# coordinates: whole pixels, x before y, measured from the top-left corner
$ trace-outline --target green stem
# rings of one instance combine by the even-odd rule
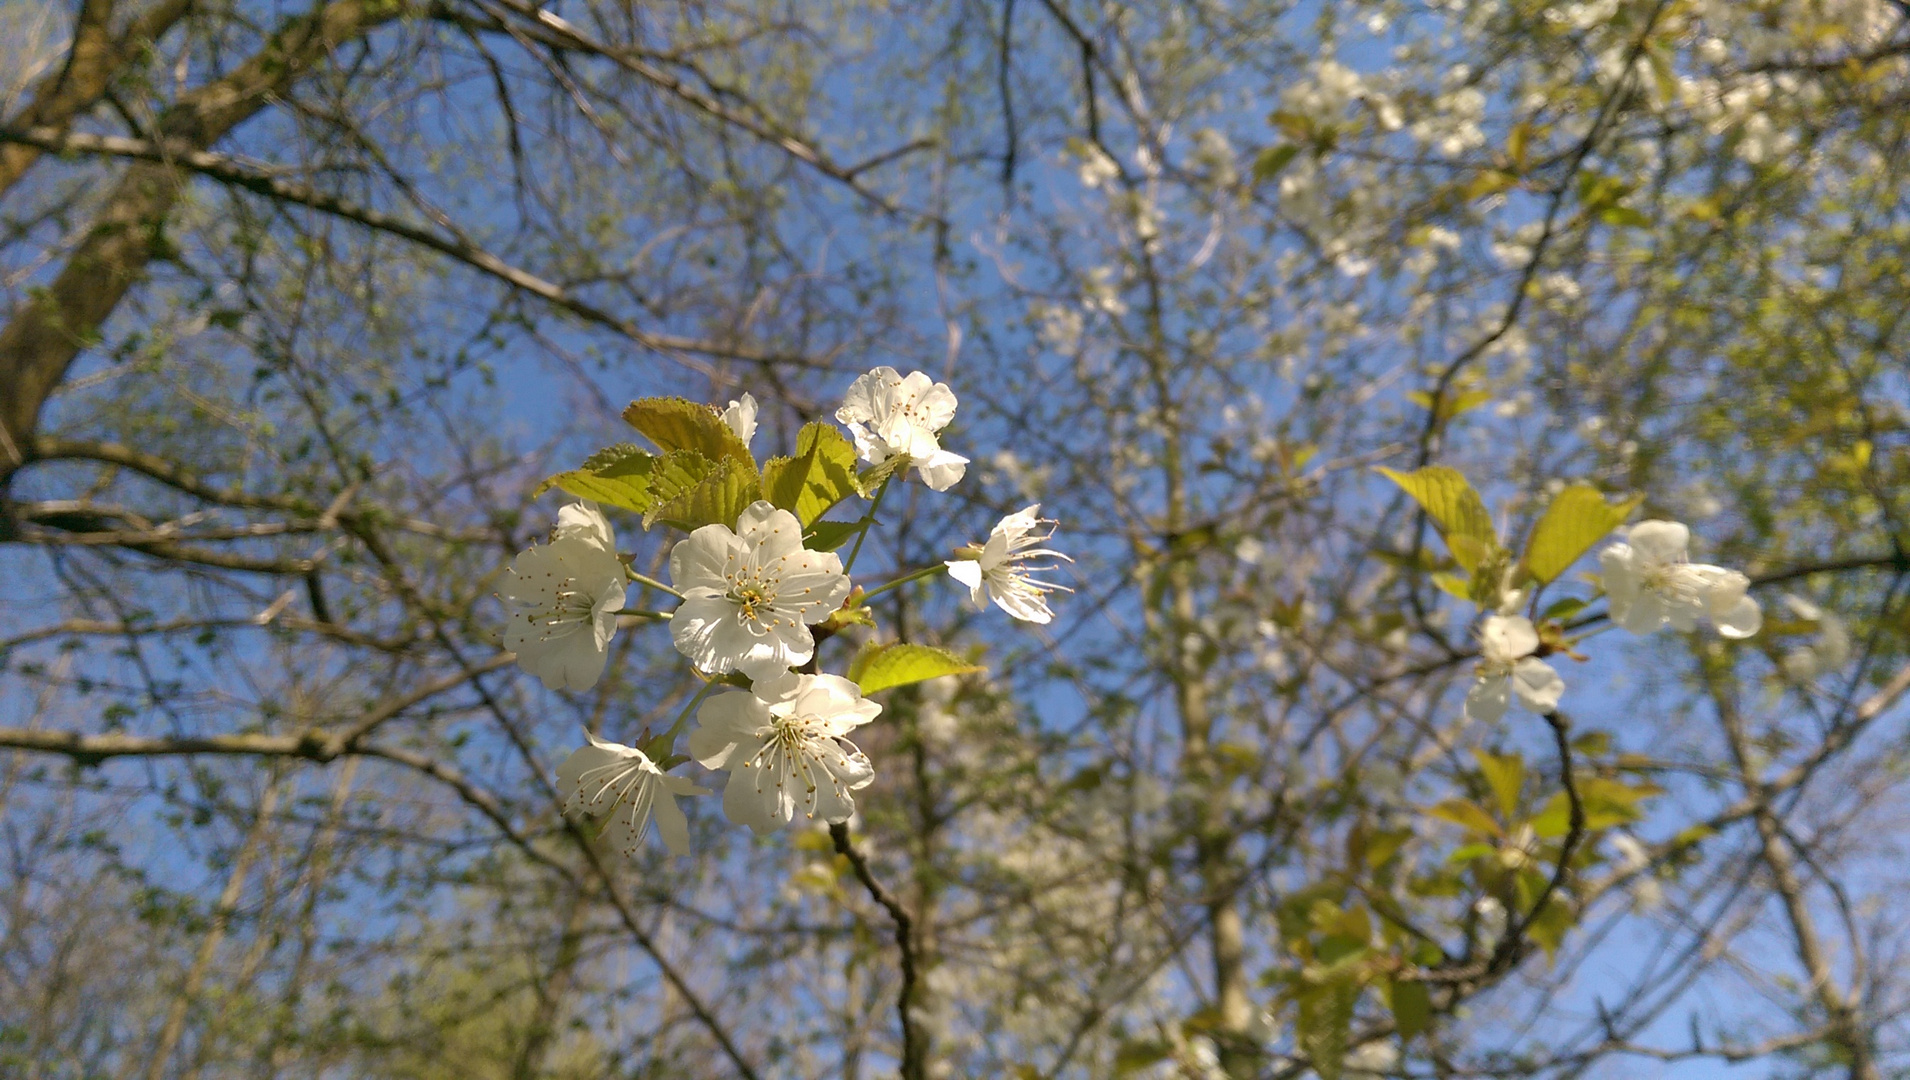
[[[673,751],[676,740],[700,703],[715,687],[722,684],[721,679],[711,678],[688,702],[670,727],[665,733],[647,741],[645,751],[653,761],[660,761]]]
[[[933,564],[910,572],[866,593],[863,598],[865,602],[884,592],[904,584],[930,576],[946,569],[945,564]]]
[[[862,518],[863,528],[859,531],[850,556],[844,566],[843,572],[846,576],[853,567],[858,557],[864,541],[875,521],[875,515],[893,479],[894,473],[885,478],[869,508]]]
[[[649,577],[626,565],[626,575],[635,582],[661,591],[683,600],[683,594],[670,586]]]
[[[643,619],[659,620],[666,621],[673,618],[673,613],[640,609],[626,609],[617,613],[620,615]]]

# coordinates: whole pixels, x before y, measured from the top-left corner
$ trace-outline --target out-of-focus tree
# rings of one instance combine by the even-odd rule
[[[1910,205],[1910,6],[1878,0],[1639,0],[1183,4],[1048,0],[814,6],[374,0],[16,2],[0,13],[0,748],[0,1072],[38,1077],[399,1076],[1680,1076],[1744,1061],[1772,1076],[1883,1078],[1906,1068],[1902,852],[1910,519]],[[712,798],[687,798],[693,855],[615,851],[561,816],[555,768],[588,730],[628,743],[669,726],[700,688],[653,620],[628,614],[592,689],[548,692],[501,651],[504,567],[554,516],[537,482],[627,431],[618,412],[630,397],[760,398],[759,454],[788,453],[855,375],[882,363],[949,381],[963,404],[943,444],[975,460],[951,492],[896,487],[855,577],[933,566],[1036,500],[1077,562],[1053,624],[1010,633],[935,576],[875,597],[874,619],[819,646],[832,670],[872,636],[975,651],[989,670],[894,689],[858,739],[877,769],[850,825],[745,841]],[[1764,614],[1756,636],[1617,630],[1585,542],[1552,559],[1573,516],[1687,521],[1700,559],[1745,569]],[[1566,688],[1556,711],[1467,715],[1487,626],[1510,579]],[[669,540],[617,516],[638,574],[664,578]]]

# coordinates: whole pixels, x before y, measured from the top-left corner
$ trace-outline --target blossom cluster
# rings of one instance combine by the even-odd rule
[[[1623,541],[1613,543],[1598,553],[1610,622],[1635,635],[1650,635],[1668,624],[1682,632],[1695,630],[1700,620],[1709,620],[1722,638],[1743,639],[1754,636],[1763,624],[1759,601],[1749,595],[1750,579],[1742,572],[1689,560],[1689,527],[1677,522],[1648,520],[1631,527]],[[1566,686],[1560,674],[1540,656],[1557,648],[1545,644],[1532,619],[1502,610],[1483,619],[1478,632],[1480,658],[1466,701],[1467,718],[1492,722],[1502,717],[1513,700],[1529,711],[1543,715],[1556,711]],[[1510,592],[1502,608],[1516,607],[1524,593]]]
[[[818,524],[845,525],[857,539],[850,564],[890,482],[913,475],[932,491],[944,492],[963,479],[968,461],[939,443],[958,406],[953,390],[923,374],[878,367],[854,380],[834,417],[849,433],[803,430],[811,458],[834,441],[842,446],[837,478],[856,460],[868,466],[850,485],[870,503],[858,522],[824,523],[797,515],[821,513],[787,494],[821,485],[836,501],[853,493],[836,479],[774,486],[788,506],[759,497],[717,519],[691,523],[668,552],[669,585],[640,576],[618,550],[611,522],[600,505],[584,497],[561,508],[550,538],[516,556],[498,593],[508,613],[501,638],[520,666],[553,690],[589,691],[602,678],[619,622],[668,621],[673,645],[698,671],[705,684],[669,731],[628,746],[591,734],[557,769],[564,811],[600,819],[605,841],[633,855],[654,819],[666,848],[681,855],[689,845],[687,818],[676,799],[710,792],[674,769],[688,762],[728,774],[721,803],[728,820],[766,834],[799,819],[843,823],[856,812],[853,794],[873,783],[874,767],[852,738],[883,711],[851,677],[817,672],[818,626],[830,633],[847,622],[873,622],[866,610],[847,611],[875,592],[945,569],[980,609],[991,600],[1016,620],[1045,625],[1055,617],[1046,599],[1065,587],[1036,575],[1054,571],[1068,557],[1045,546],[1055,527],[1033,504],[1000,520],[984,541],[960,548],[944,563],[904,575],[866,594],[854,587],[843,559],[823,539]],[[692,409],[689,426],[707,432],[713,455],[746,458],[758,430],[759,403],[746,393],[719,410],[666,401],[660,407]],[[596,476],[587,490],[629,495],[620,505],[652,517],[662,514],[649,489],[605,487],[605,478],[655,468],[674,448],[632,419],[667,455],[610,448],[638,465]],[[626,612],[626,589],[637,581],[674,595],[678,605],[670,612]],[[957,669],[918,663],[912,674],[888,674],[884,688]],[[768,495],[770,474],[795,459],[780,458],[756,468],[756,490]],[[686,755],[676,753],[676,737],[693,714]],[[700,454],[692,459],[700,468],[726,470]],[[576,473],[553,477],[551,484],[569,488]]]

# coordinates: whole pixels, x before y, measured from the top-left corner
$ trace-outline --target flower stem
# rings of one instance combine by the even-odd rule
[[[850,556],[843,568],[843,572],[846,576],[853,567],[858,557],[864,541],[875,521],[875,515],[893,479],[893,472],[889,477],[885,477],[870,506],[862,518],[863,528],[859,531]]]
[[[679,735],[699,704],[722,680],[711,677],[686,704],[669,729],[661,735],[649,740],[646,745],[646,751],[654,761],[670,754]]]
[[[863,598],[865,602],[882,593],[904,584],[930,576],[945,569],[944,564],[933,564],[905,574],[865,594]]]
[[[636,571],[630,567],[626,566],[626,575],[634,582],[662,591],[679,599],[683,599],[683,594],[672,587]]]

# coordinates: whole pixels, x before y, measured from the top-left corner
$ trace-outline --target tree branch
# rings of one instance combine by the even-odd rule
[[[903,1039],[901,1075],[905,1080],[925,1080],[927,1066],[925,1047],[915,1026],[913,1015],[915,991],[918,979],[917,964],[913,939],[913,920],[901,903],[874,877],[866,857],[853,845],[846,823],[832,823],[829,828],[835,851],[849,861],[857,877],[872,898],[889,913],[895,925],[895,937],[900,953],[901,987],[898,999],[898,1009]]]

